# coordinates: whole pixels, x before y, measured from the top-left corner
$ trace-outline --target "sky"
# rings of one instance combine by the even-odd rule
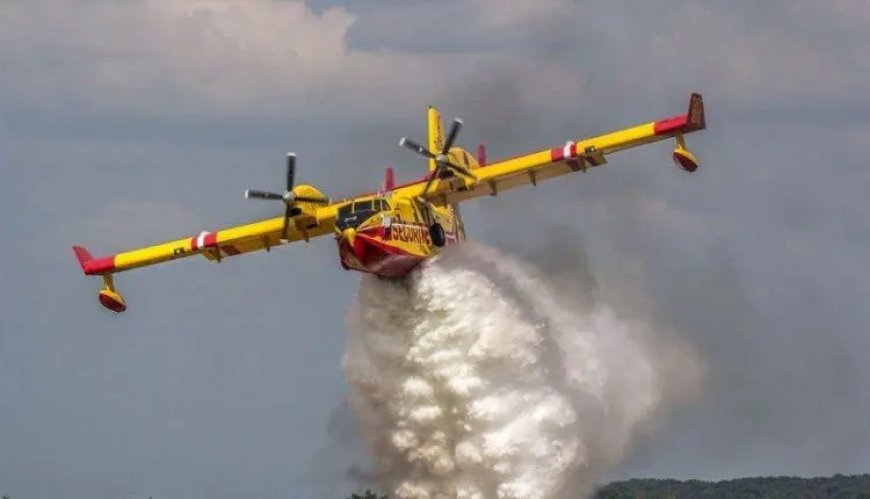
[[[718,479],[754,475],[822,475],[870,470],[870,363],[870,272],[865,262],[870,246],[868,158],[870,151],[870,2],[865,0],[726,2],[536,0],[359,1],[197,0],[0,2],[0,227],[4,242],[0,278],[0,493],[20,497],[118,498],[343,497],[366,478],[367,459],[345,399],[347,388],[340,364],[346,337],[345,318],[360,276],[341,270],[333,241],[326,239],[216,263],[194,258],[117,276],[130,310],[117,317],[97,306],[98,281],[82,277],[69,246],[82,243],[96,254],[105,254],[274,215],[276,207],[242,199],[244,188],[280,188],[285,151],[298,152],[298,177],[336,197],[375,189],[387,164],[395,166],[399,180],[420,176],[426,163],[398,147],[399,136],[424,138],[426,104],[465,119],[460,145],[486,142],[491,160],[682,112],[692,91],[704,93],[709,129],[686,138],[703,163],[696,175],[683,175],[671,165],[669,145],[654,145],[614,155],[605,168],[462,206],[469,237],[536,262],[554,274],[581,270],[594,276],[596,291],[619,312],[673,331],[698,349],[709,365],[708,389],[700,399],[671,413],[654,432],[644,435],[612,478],[636,476]]]

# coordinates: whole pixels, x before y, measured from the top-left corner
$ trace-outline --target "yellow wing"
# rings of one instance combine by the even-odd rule
[[[290,221],[287,240],[281,239],[284,221],[283,217],[276,217],[212,232],[206,231],[187,237],[151,246],[144,247],[100,258],[94,258],[84,248],[76,246],[74,250],[86,275],[102,275],[115,273],[196,255],[202,255],[210,260],[219,261],[223,258],[263,249],[269,250],[273,247],[287,243],[334,233],[334,224],[338,208],[342,203],[337,203],[322,207],[308,207],[301,215],[293,217]]]
[[[224,258],[263,249],[268,250],[279,245],[334,233],[338,208],[345,202],[339,202],[323,207],[312,203],[297,203],[300,213],[290,219],[286,240],[282,240],[284,217],[277,217],[219,230],[214,232],[204,231],[196,235],[95,259],[84,247],[74,246],[74,251],[85,275],[99,275],[103,277],[103,287],[98,296],[103,306],[115,312],[126,311],[126,301],[114,288],[113,274],[136,268],[148,266],[196,255],[202,255],[210,260],[218,262]]]
[[[677,143],[673,157],[678,166],[690,172],[697,168],[698,161],[686,148],[683,139],[684,134],[704,129],[706,125],[701,94],[692,94],[688,113],[592,137],[570,141],[565,144],[496,162],[472,170],[477,181],[454,176],[444,180],[435,181],[426,196],[431,202],[449,204],[486,195],[494,195],[512,188],[579,171],[585,171],[589,168],[605,164],[607,155],[622,150],[674,137]],[[404,187],[402,194],[411,197],[423,195],[423,182]]]

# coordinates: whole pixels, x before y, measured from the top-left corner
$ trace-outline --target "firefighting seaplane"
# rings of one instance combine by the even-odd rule
[[[445,138],[440,112],[430,105],[428,112],[428,145],[423,145],[404,137],[399,144],[428,159],[428,173],[419,179],[396,186],[392,168],[386,169],[382,190],[333,201],[312,185],[296,183],[296,155],[290,152],[287,156],[285,189],[281,192],[245,190],[245,198],[278,202],[284,205],[283,215],[221,230],[207,231],[172,241],[95,259],[84,247],[74,246],[73,250],[85,275],[102,277],[103,284],[97,298],[104,307],[115,312],[127,310],[126,302],[115,286],[113,275],[120,272],[197,255],[219,263],[225,258],[260,250],[268,250],[281,245],[327,235],[335,237],[341,264],[344,268],[395,278],[404,276],[422,262],[439,253],[444,247],[461,242],[466,237],[458,206],[461,202],[486,195],[495,196],[515,187],[530,184],[604,165],[610,153],[671,138],[675,139],[673,161],[682,170],[693,173],[698,167],[698,160],[686,147],[683,135],[706,128],[701,94],[692,94],[687,113],[591,137],[585,138],[503,160],[488,162],[484,145],[479,145],[474,157],[455,143],[463,122],[456,118]]]

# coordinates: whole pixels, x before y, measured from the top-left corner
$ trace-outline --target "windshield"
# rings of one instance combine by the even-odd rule
[[[369,199],[352,202],[338,208],[338,217],[336,221],[336,225],[340,231],[350,228],[355,228],[374,215],[382,211],[391,209],[389,205],[384,199]]]

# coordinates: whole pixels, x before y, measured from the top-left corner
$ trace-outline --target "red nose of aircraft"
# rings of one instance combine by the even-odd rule
[[[366,254],[366,244],[362,237],[357,237],[355,228],[347,228],[340,233],[339,244],[340,255],[342,262],[345,267],[360,269],[364,269],[367,261]]]

